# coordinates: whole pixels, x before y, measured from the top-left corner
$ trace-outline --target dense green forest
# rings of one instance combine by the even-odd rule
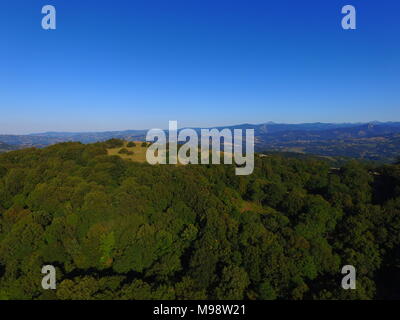
[[[254,174],[247,176],[236,176],[230,165],[151,166],[107,155],[107,149],[120,142],[114,140],[97,144],[63,143],[40,149],[27,149],[0,154],[0,299],[379,299],[400,298],[400,165],[388,165],[377,167],[351,160],[339,168],[330,168],[329,163],[313,159],[294,159],[273,155],[256,158]],[[341,289],[341,267],[349,263],[357,268],[357,290]],[[47,264],[55,265],[57,272],[57,290],[43,290],[41,268]]]

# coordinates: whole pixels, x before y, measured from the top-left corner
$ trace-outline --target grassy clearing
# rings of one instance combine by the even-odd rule
[[[124,146],[123,147],[113,148],[107,149],[108,155],[115,155],[127,160],[129,160],[137,162],[146,162],[146,155],[147,147],[143,147],[141,146],[143,142],[144,141],[135,141],[136,146],[132,147],[127,146],[128,142],[124,142]],[[119,153],[122,148],[126,148],[129,151],[134,153],[132,155],[128,154],[123,154]]]
[[[121,157],[122,159],[129,160],[137,162],[146,162],[146,155],[147,147],[142,147],[142,145],[143,141],[135,141],[133,142],[137,145],[133,147],[130,147],[127,146],[129,142],[125,141],[123,146],[121,147],[115,148],[111,148],[107,149],[108,155],[113,156],[115,155]],[[232,158],[232,153],[226,152],[220,152],[221,159],[221,163],[224,163],[224,154],[227,154],[228,158]],[[129,154],[121,153],[119,152],[124,148],[128,150],[128,152],[133,152],[133,154]],[[212,156],[210,152],[210,161],[211,163]],[[199,163],[201,160],[201,158],[199,154]],[[178,163],[178,165],[182,165],[180,164]]]

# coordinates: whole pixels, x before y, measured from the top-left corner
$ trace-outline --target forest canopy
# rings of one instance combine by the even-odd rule
[[[0,154],[0,299],[374,299],[399,298],[400,274],[400,164],[373,167],[356,161],[349,161],[339,168],[331,168],[328,162],[312,159],[293,159],[275,155],[256,157],[254,174],[247,176],[236,176],[230,165],[153,166],[108,155],[107,148],[122,146],[124,142],[115,139],[96,144],[63,143],[40,149],[33,148]],[[340,284],[343,276],[340,272],[343,265],[354,265],[357,270],[357,290],[343,290]],[[43,290],[41,268],[49,263],[57,269],[57,290]]]

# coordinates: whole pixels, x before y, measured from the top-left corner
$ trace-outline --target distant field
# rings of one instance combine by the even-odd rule
[[[146,162],[146,155],[147,147],[143,147],[141,146],[143,142],[144,141],[135,141],[133,142],[137,145],[133,147],[127,147],[128,141],[125,141],[123,146],[122,147],[114,148],[109,148],[107,149],[108,155],[112,156],[115,155],[127,160],[129,160],[137,162]],[[118,153],[124,148],[133,153],[132,155],[122,153]],[[222,156],[225,152],[222,152],[221,153],[221,164],[224,161]],[[227,152],[228,156],[228,157],[233,155],[232,154]],[[212,157],[210,153],[210,162]],[[201,161],[200,158],[199,156],[199,161]]]
[[[135,141],[136,146],[132,147],[127,147],[128,142],[124,142],[124,146],[123,147],[113,148],[107,149],[108,155],[115,155],[127,160],[131,160],[137,162],[146,162],[146,153],[147,147],[143,147],[141,146],[143,142],[144,141]],[[119,153],[122,148],[126,148],[129,152],[130,151],[134,153],[131,155],[125,154],[121,154]]]
[[[108,155],[115,155],[127,160],[129,160],[137,162],[147,162],[146,157],[146,155],[147,147],[142,147],[142,145],[143,141],[135,141],[133,142],[137,145],[133,147],[129,147],[126,145],[130,142],[129,141],[125,141],[123,147],[113,148],[111,148],[107,149]],[[119,152],[124,148],[133,153],[132,155],[128,154],[120,153]]]

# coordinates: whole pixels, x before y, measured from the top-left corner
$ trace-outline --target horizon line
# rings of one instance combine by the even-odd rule
[[[340,122],[323,122],[319,121],[311,122],[278,122],[270,121],[258,123],[248,123],[248,122],[229,125],[223,126],[219,125],[215,126],[185,126],[178,129],[202,129],[223,128],[227,128],[231,127],[249,125],[249,126],[272,125],[291,125],[314,124],[323,124],[342,125],[373,124],[379,124],[400,123],[400,120],[396,121],[386,121],[372,120],[372,121]],[[125,129],[103,130],[81,131],[44,131],[25,133],[18,134],[16,133],[1,133],[0,131],[0,136],[21,136],[53,134],[83,134],[106,133],[114,132],[141,131],[148,131],[154,128],[147,128],[145,129]],[[166,128],[156,128],[163,130],[169,130]]]

